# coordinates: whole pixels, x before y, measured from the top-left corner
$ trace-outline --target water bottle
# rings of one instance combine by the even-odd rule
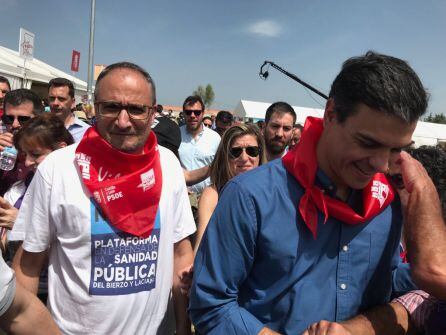
[[[0,153],[0,169],[2,170],[9,171],[13,169],[17,158],[17,151],[15,147],[5,147],[3,151],[1,152]]]

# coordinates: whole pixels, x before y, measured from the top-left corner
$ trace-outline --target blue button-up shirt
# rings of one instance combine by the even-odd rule
[[[81,120],[76,116],[74,116],[74,122],[67,129],[73,137],[75,143],[80,142],[83,136],[86,131],[90,126],[85,122]]]
[[[360,225],[347,225],[332,217],[323,225],[323,215],[319,215],[318,233],[316,241],[298,213],[298,202],[305,191],[285,169],[280,159],[234,178],[225,188],[205,233],[195,260],[195,271],[190,300],[190,315],[198,330],[206,334],[256,334],[265,326],[284,334],[299,334],[314,322],[322,320],[340,321],[348,319],[371,307],[388,302],[393,292],[404,292],[414,287],[407,268],[400,264],[398,250],[401,231],[401,216],[399,203],[395,202],[370,221]],[[317,176],[319,185],[327,192],[336,193],[335,187],[320,170]],[[353,190],[348,203],[353,205],[361,192]]]
[[[202,131],[194,138],[187,130],[187,126],[185,125],[180,127],[181,137],[181,144],[179,148],[179,154],[181,163],[184,168],[189,171],[208,166],[212,163],[213,160],[221,140],[218,133],[206,127],[202,126]],[[191,190],[196,193],[201,193],[205,187],[210,186],[210,178],[207,179],[190,187]]]

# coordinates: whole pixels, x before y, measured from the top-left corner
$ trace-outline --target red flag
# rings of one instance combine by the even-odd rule
[[[78,72],[79,68],[80,58],[80,52],[73,50],[72,55],[71,67],[71,71],[76,72]]]

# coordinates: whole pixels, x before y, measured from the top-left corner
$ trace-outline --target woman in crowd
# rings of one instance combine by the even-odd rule
[[[65,127],[63,122],[55,115],[47,113],[33,118],[26,122],[23,126],[14,136],[14,144],[22,156],[25,161],[25,166],[32,169],[25,179],[17,182],[5,193],[4,198],[0,198],[0,227],[3,231],[3,240],[2,239],[3,249],[7,244],[7,236],[4,232],[12,230],[20,207],[27,188],[31,181],[37,167],[45,158],[50,153],[55,150],[74,143],[73,138]],[[9,254],[8,258],[12,260],[13,255],[18,246],[17,243],[10,243],[8,249]],[[19,234],[13,238],[20,241],[24,238]]]
[[[14,144],[24,158],[26,167],[32,168],[32,172],[23,180],[17,182],[4,194],[4,199],[10,203],[11,207],[8,211],[0,211],[1,222],[2,226],[8,229],[12,229],[19,208],[26,190],[38,166],[50,152],[68,145],[74,143],[71,135],[65,127],[62,121],[56,116],[52,114],[43,114],[28,121],[14,136]]]
[[[218,202],[219,193],[227,182],[235,176],[252,169],[266,162],[263,138],[259,130],[255,125],[240,124],[230,127],[224,134],[213,161],[210,168],[211,186],[204,189],[198,205],[198,227],[195,246],[195,252],[197,251],[199,244],[212,214]]]

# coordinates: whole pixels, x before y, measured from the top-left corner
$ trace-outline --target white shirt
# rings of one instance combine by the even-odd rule
[[[202,126],[202,130],[194,139],[192,136],[187,130],[185,125],[180,128],[181,136],[182,140],[179,149],[179,154],[182,166],[187,170],[191,171],[211,164],[213,160],[221,140],[220,135],[216,132],[206,127]],[[205,180],[192,186],[191,190],[196,193],[201,193],[205,187],[210,186],[210,177]]]
[[[182,170],[176,157],[167,149],[159,146],[163,183],[157,218],[151,236],[145,239],[118,231],[102,218],[90,198],[89,192],[81,182],[78,168],[74,164],[76,144],[51,152],[40,165],[27,191],[11,235],[15,238],[25,235],[23,247],[27,252],[42,252],[51,246],[49,255],[48,306],[51,314],[64,334],[170,334],[173,323],[165,322],[169,316],[168,309],[173,276],[173,244],[195,232],[195,226],[190,207]]]
[[[13,272],[4,261],[2,255],[0,255],[0,317],[7,311],[12,304],[15,293],[15,278]]]

